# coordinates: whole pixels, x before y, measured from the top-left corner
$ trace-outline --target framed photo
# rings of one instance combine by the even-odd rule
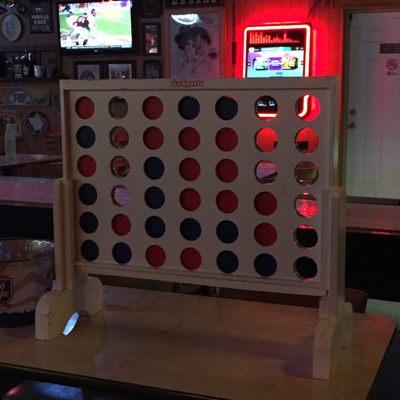
[[[181,7],[189,7],[193,5],[194,4],[193,0],[167,0],[167,6],[168,8]],[[195,5],[196,7],[203,6],[222,6],[226,3],[225,2],[224,0],[196,0]]]
[[[51,0],[38,0],[29,2],[30,6],[29,5],[30,33],[49,33],[53,32],[52,7]]]
[[[143,66],[143,72],[144,78],[149,79],[157,79],[161,78],[162,74],[161,69],[161,62],[157,60],[145,60]]]
[[[142,25],[143,35],[143,48],[144,46],[143,53],[146,55],[161,55],[161,23],[146,23]]]
[[[89,62],[76,62],[74,63],[75,79],[82,80],[97,80],[102,78],[102,65],[101,63]]]
[[[175,78],[190,78],[194,79],[209,78],[216,78],[224,76],[224,61],[225,57],[224,50],[225,37],[223,36],[225,20],[224,10],[220,8],[212,8],[208,9],[192,9],[189,14],[184,10],[170,10],[166,15],[166,23],[168,38],[167,42],[169,49],[167,56],[167,66],[166,71],[168,77]]]
[[[163,8],[162,5],[162,0],[142,0],[141,3],[141,8],[140,10],[142,18],[157,18],[161,16]]]
[[[107,67],[107,75],[108,79],[130,79],[134,77],[135,75],[135,66],[134,62],[108,62]]]

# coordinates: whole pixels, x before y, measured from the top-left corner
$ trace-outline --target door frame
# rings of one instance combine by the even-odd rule
[[[342,76],[341,117],[341,144],[339,149],[340,159],[339,165],[340,167],[339,174],[340,184],[346,189],[347,135],[347,128],[349,121],[348,117],[349,89],[350,84],[349,80],[350,54],[350,30],[351,14],[371,13],[400,12],[400,5],[393,5],[371,6],[365,5],[367,6],[343,6],[343,35],[342,58]],[[398,199],[385,199],[370,197],[347,196],[347,202],[352,203],[364,203],[387,204],[393,204],[398,205]]]

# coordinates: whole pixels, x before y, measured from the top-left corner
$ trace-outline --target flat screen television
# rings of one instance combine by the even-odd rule
[[[133,27],[133,0],[118,0],[106,1],[97,0],[86,2],[62,2],[57,3],[59,42],[60,51],[62,54],[75,53],[108,52],[116,52],[132,50],[134,46],[135,37]]]

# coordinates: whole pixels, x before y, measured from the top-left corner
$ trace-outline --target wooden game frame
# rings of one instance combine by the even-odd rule
[[[314,340],[313,377],[329,380],[340,345],[349,345],[351,327],[347,322],[349,314],[349,305],[344,303],[344,223],[345,219],[344,192],[337,184],[337,81],[332,78],[306,78],[278,79],[267,80],[261,79],[182,80],[100,81],[61,81],[63,149],[63,162],[64,178],[55,182],[55,210],[54,214],[56,250],[56,289],[41,298],[36,310],[36,336],[40,339],[51,339],[61,333],[70,315],[77,310],[92,315],[102,310],[103,294],[100,279],[89,278],[88,274],[108,275],[158,280],[170,282],[180,282],[249,290],[257,290],[291,294],[299,294],[320,297],[319,317]],[[294,282],[287,279],[262,279],[248,275],[232,277],[228,274],[217,274],[210,272],[152,268],[136,263],[133,268],[129,265],[117,265],[99,261],[89,262],[81,259],[75,250],[78,244],[77,229],[78,220],[76,214],[79,209],[75,201],[77,191],[76,162],[82,153],[74,147],[76,124],[71,116],[76,101],[84,95],[100,99],[99,95],[106,93],[109,98],[122,95],[129,100],[145,98],[154,92],[161,98],[168,95],[172,96],[172,102],[165,102],[165,107],[183,96],[194,96],[205,99],[210,97],[211,90],[219,95],[229,92],[234,96],[241,93],[259,96],[268,93],[283,102],[292,102],[307,94],[317,94],[328,114],[318,122],[310,122],[311,126],[322,129],[321,144],[322,151],[317,160],[323,167],[324,171],[314,192],[318,194],[321,208],[319,224],[322,244],[315,250],[316,257],[324,266],[315,281]],[[293,117],[283,111],[282,118],[284,131],[292,128]],[[238,118],[237,122],[242,128],[246,126],[246,119]],[[204,115],[203,124],[209,124],[209,115]],[[291,247],[283,246],[281,252],[288,252]],[[107,245],[108,238],[103,238],[103,245]],[[298,121],[299,126],[307,126],[304,122]],[[99,107],[105,107],[106,103],[99,102]],[[100,204],[100,209],[105,210],[107,206]]]

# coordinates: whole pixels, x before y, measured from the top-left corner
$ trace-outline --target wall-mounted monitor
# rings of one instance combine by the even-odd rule
[[[60,51],[64,54],[71,53],[112,52],[118,52],[126,50],[132,50],[136,45],[138,38],[134,33],[134,20],[133,0],[118,0],[104,1],[97,0],[88,2],[62,2],[57,3],[58,26]]]
[[[296,77],[309,76],[310,48],[311,27],[306,24],[278,24],[252,27],[245,28],[243,72],[243,77]]]

